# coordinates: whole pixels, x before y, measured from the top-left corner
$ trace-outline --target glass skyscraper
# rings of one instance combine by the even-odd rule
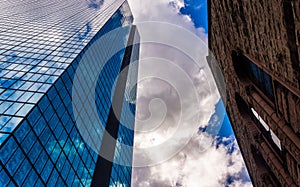
[[[131,63],[138,60],[139,56],[139,36],[135,26],[131,26],[133,19],[127,1],[121,0],[26,0],[22,1],[10,0],[2,0],[0,4],[0,171],[0,186],[130,186],[131,176],[132,150],[122,148],[121,144],[133,146],[135,103],[137,72],[137,65],[126,68]],[[96,107],[95,113],[84,104],[90,102],[83,96],[92,91],[93,100]],[[83,80],[77,81],[77,86],[73,85],[77,70],[80,66]],[[119,49],[106,62],[104,56],[116,48]],[[89,80],[96,76],[95,88],[89,88]],[[75,108],[73,99],[74,94],[81,97]],[[104,45],[99,41],[103,35],[110,40]],[[104,34],[119,27],[124,27],[108,36]],[[107,152],[108,160],[99,155],[103,150]],[[116,140],[112,145],[109,141],[108,134]],[[85,131],[79,128],[78,123],[84,124]],[[102,67],[100,72],[96,72],[99,63]],[[112,108],[112,103],[116,103],[117,108]]]

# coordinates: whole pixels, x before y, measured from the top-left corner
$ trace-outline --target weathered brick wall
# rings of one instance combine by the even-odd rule
[[[232,0],[233,1],[217,0],[212,0],[212,20],[217,20],[212,23],[211,30],[212,38],[223,38],[229,41],[213,41],[218,47],[217,51],[222,53],[220,60],[224,60],[225,55],[224,52],[227,52],[221,48],[226,46],[222,45],[217,45],[221,43],[227,44],[231,47],[243,49],[244,52],[257,61],[264,63],[260,64],[265,68],[273,72],[273,74],[299,90],[299,55],[297,55],[298,59],[298,67],[294,68],[292,63],[290,46],[296,45],[299,52],[300,50],[300,28],[299,17],[292,15],[294,19],[293,24],[298,27],[291,32],[291,29],[286,29],[291,26],[290,20],[286,25],[285,23],[287,18],[284,15],[284,6],[282,0],[260,1]],[[289,42],[289,38],[293,35],[297,35],[296,39]],[[299,10],[299,0],[291,4],[293,5],[298,2],[298,12]],[[295,11],[297,6],[293,6]]]
[[[231,122],[246,162],[249,171],[255,185],[260,186],[268,184],[273,185],[279,183],[284,186],[288,186],[300,184],[300,81],[300,0],[270,0],[266,1],[262,0],[209,0],[210,11],[209,30],[209,45],[217,61],[220,65],[224,76],[227,88],[227,107]],[[260,98],[260,94],[249,94],[249,87],[251,81],[242,79],[238,77],[234,68],[231,54],[234,51],[240,51],[271,76],[273,81],[273,87],[275,98],[274,104],[269,105],[264,96]],[[256,126],[245,115],[241,115],[235,95],[237,93],[242,97],[245,102],[253,106],[276,134],[281,141],[282,149],[279,158],[272,149],[268,150],[269,145],[256,130]],[[261,162],[255,158],[253,150],[256,150],[261,156]]]

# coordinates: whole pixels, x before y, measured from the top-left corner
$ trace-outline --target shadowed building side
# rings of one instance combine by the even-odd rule
[[[209,47],[220,66],[226,82],[227,109],[233,129],[254,186],[298,186],[300,182],[300,64],[299,58],[300,50],[300,7],[298,1],[288,0],[261,1],[257,0],[250,1],[209,0]],[[218,74],[212,67],[216,78]],[[208,61],[213,57],[209,56]]]

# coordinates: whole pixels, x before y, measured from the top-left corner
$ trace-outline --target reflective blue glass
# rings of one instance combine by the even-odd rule
[[[52,187],[54,187],[57,181],[58,177],[58,172],[54,169],[50,177],[48,183],[47,181],[47,186]]]
[[[72,103],[72,95],[75,91],[82,94],[90,90],[83,84],[79,86],[83,89],[73,90],[73,81],[76,70],[87,50],[93,50],[93,55],[88,57],[91,62],[103,61],[102,53],[110,49],[109,45],[114,46],[120,46],[124,48],[115,54],[106,63],[98,78],[95,90],[95,99],[99,118],[103,126],[97,126],[95,118],[82,108],[78,108],[86,118],[80,116],[78,120],[83,120],[88,123],[89,134],[100,147],[103,134],[103,130],[108,122],[108,117],[111,106],[111,99],[114,93],[114,84],[122,65],[125,52],[125,46],[131,27],[118,35],[111,36],[112,42],[106,46],[94,46],[96,40],[113,29],[127,25],[133,21],[127,2],[123,0],[119,1],[110,0],[102,1],[93,1],[71,0],[61,1],[57,0],[49,1],[36,1],[27,0],[18,2],[6,1],[0,2],[0,118],[0,155],[1,165],[8,170],[0,169],[0,186],[8,185],[31,186],[87,186],[91,185],[98,156],[86,142],[75,123],[74,109]],[[115,179],[121,183],[129,184],[131,175],[130,167],[124,172],[117,172]],[[89,68],[85,66],[82,71],[85,75],[85,79],[89,80],[98,73],[94,69],[96,63],[92,63]],[[127,136],[126,140],[128,145],[132,145],[134,134],[121,128],[120,137]],[[132,153],[128,153],[125,159],[130,163]],[[115,154],[120,155],[121,150],[116,149]],[[114,170],[126,170],[120,167],[115,167]],[[9,172],[8,176],[5,171]]]
[[[20,168],[14,176],[14,178],[18,185],[21,186],[24,180],[29,172],[31,168],[31,166],[27,160],[25,159],[20,167]]]
[[[6,164],[8,160],[12,155],[17,148],[17,145],[15,140],[13,139],[15,138],[10,137],[6,143],[6,144],[3,145],[2,149],[0,149],[0,158],[2,163],[5,164]]]
[[[0,133],[0,147],[4,141],[8,138],[9,134]]]
[[[41,174],[41,172],[43,168],[46,163],[47,159],[47,156],[45,152],[43,151],[42,151],[38,158],[39,159],[35,162],[34,166],[39,174],[40,172]]]
[[[8,168],[9,173],[13,175],[17,170],[16,170],[20,164],[23,160],[24,159],[24,155],[21,150],[22,149],[17,149],[15,153],[12,155],[11,156],[11,157],[7,164],[6,165],[7,170]]]
[[[45,182],[49,179],[48,178],[50,175],[53,168],[53,165],[50,160],[48,160],[43,170],[41,175],[44,182]]]
[[[26,121],[25,121],[21,124],[23,125],[19,127],[21,128],[18,128],[15,134],[16,137],[19,142],[20,142],[25,138],[27,134],[30,130],[30,128]]]
[[[38,179],[35,184],[34,186],[38,186],[36,187],[40,186],[44,186],[43,181],[42,183],[41,179]]]
[[[31,162],[34,163],[35,163],[36,159],[40,157],[42,154],[43,156],[43,151],[41,155],[39,155],[42,149],[42,148],[39,143],[40,142],[34,142],[36,143],[32,144],[32,147],[28,154],[28,156]]]
[[[36,180],[37,180],[38,176],[33,169],[31,169],[23,184],[25,186],[33,186],[31,185],[35,184]]]
[[[10,179],[9,177],[3,169],[0,171],[0,177],[1,175],[0,180],[0,186],[5,186],[9,183]]]
[[[34,144],[36,141],[36,137],[32,131],[31,131],[24,137],[26,138],[22,141],[21,145],[23,149],[26,153],[28,153],[30,149]]]

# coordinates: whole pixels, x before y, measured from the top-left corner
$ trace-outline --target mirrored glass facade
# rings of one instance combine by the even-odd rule
[[[0,3],[0,158],[0,186],[90,186],[95,172],[95,168],[99,155],[86,142],[83,137],[92,137],[94,143],[100,147],[104,130],[109,123],[109,114],[111,110],[111,101],[114,94],[114,84],[121,69],[124,57],[128,52],[126,46],[132,26],[130,26],[115,35],[110,36],[112,42],[104,46],[93,45],[99,38],[113,29],[131,24],[133,20],[130,10],[126,1],[100,0],[55,0],[37,1],[33,0],[17,1],[9,1],[5,0]],[[97,108],[97,115],[103,126],[89,125],[96,134],[83,135],[75,124],[83,116],[86,123],[93,123],[94,119],[88,115],[82,115],[75,117],[72,102],[73,82],[76,70],[87,51],[92,49],[93,53],[89,60],[93,62],[102,60],[102,55],[114,45],[124,46],[106,62],[97,80],[95,91],[95,101]],[[130,186],[131,167],[121,166],[114,163],[111,169],[110,186]],[[133,137],[134,119],[125,123],[130,124],[130,128],[119,124],[118,138],[129,145],[133,145]],[[123,107],[130,105],[131,115],[135,113],[135,97],[136,91],[131,91],[129,96],[125,89]],[[126,159],[129,164],[132,159],[132,151],[128,150],[124,151],[118,149],[117,142],[114,159]],[[127,84],[136,84],[137,70],[132,67],[129,71]],[[137,60],[139,53],[139,46],[135,45],[130,52],[132,61]],[[84,85],[80,85],[82,89],[75,90],[79,94],[88,90]],[[121,112],[121,118],[126,118],[127,110]],[[86,80],[96,71],[87,72]],[[76,109],[84,112],[89,111],[80,108]],[[140,40],[137,36],[133,40]]]

